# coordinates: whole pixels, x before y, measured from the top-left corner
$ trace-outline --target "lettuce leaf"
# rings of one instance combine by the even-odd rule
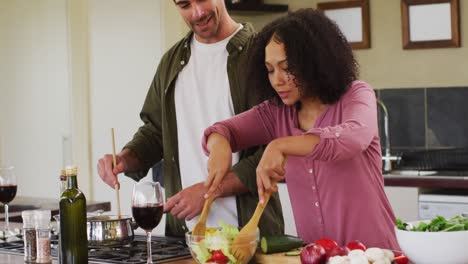
[[[204,239],[197,244],[193,244],[191,247],[192,251],[196,254],[196,257],[200,263],[206,263],[207,260],[211,258],[211,254],[212,255],[204,245]]]

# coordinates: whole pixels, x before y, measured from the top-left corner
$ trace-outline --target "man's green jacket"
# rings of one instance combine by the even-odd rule
[[[139,129],[132,140],[124,147],[133,150],[144,165],[145,170],[126,174],[135,180],[139,180],[146,175],[149,169],[157,162],[164,158],[163,171],[166,197],[170,197],[182,190],[179,165],[176,113],[174,98],[175,83],[178,75],[190,59],[190,42],[193,36],[192,31],[167,51],[161,60],[143,106],[140,116],[144,124]],[[248,56],[248,50],[251,44],[254,33],[253,27],[249,24],[244,24],[244,26],[227,44],[228,57],[227,68],[233,105],[236,114],[248,110],[254,103],[248,89],[254,89],[254,87],[248,87],[246,79],[246,67]],[[240,154],[240,162],[231,168],[250,191],[236,197],[239,224],[243,226],[248,222],[254,211],[258,202],[258,198],[256,182],[256,167],[261,157],[262,150],[253,149],[244,151]],[[262,235],[284,233],[284,224],[279,196],[276,192],[271,198],[260,220],[259,227]],[[166,235],[175,236],[183,236],[187,230],[186,223],[167,213],[166,222]],[[201,134],[199,143],[201,148]]]

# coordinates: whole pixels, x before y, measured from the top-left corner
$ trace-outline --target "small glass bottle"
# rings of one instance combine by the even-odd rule
[[[23,226],[24,251],[24,261],[28,263],[35,262],[36,260],[36,256],[37,252],[36,247],[36,234],[34,218],[34,214],[35,214],[33,210],[27,210],[22,212]]]
[[[60,190],[59,190],[60,192],[59,196],[61,196],[64,191],[66,190],[67,186],[67,181],[65,169],[62,169],[61,172],[61,174],[59,178],[60,182]]]
[[[51,263],[52,259],[51,257],[50,236],[50,228],[51,210],[37,210],[35,213],[35,222],[36,232],[37,248],[36,263]]]
[[[55,235],[56,233],[58,241],[57,248],[57,257],[60,264],[62,264],[61,255],[61,242],[60,235],[61,237],[60,230],[60,215],[54,215],[53,218],[55,220],[56,224]]]

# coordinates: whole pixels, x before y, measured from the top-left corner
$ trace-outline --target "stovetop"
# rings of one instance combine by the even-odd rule
[[[135,235],[134,241],[127,245],[116,247],[89,247],[88,254],[89,262],[112,263],[128,263],[135,264],[146,263],[146,236]],[[157,236],[152,236],[152,258],[154,263],[161,263],[190,257],[190,251],[182,238],[178,238]],[[0,253],[20,255],[24,255],[24,244],[22,239],[18,238],[9,238],[8,241],[0,240]],[[58,243],[57,238],[53,236],[51,240],[51,254],[54,259],[57,259]]]

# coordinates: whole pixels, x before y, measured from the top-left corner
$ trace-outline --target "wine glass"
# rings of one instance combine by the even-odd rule
[[[132,214],[138,226],[145,230],[147,235],[147,263],[153,263],[151,249],[151,232],[159,223],[162,217],[163,211],[163,205],[164,203],[161,185],[157,182],[141,182],[135,184],[133,188],[132,203]]]
[[[16,195],[17,191],[17,186],[15,172],[14,167],[0,167],[0,202],[4,205],[5,211],[5,222],[4,233],[6,237],[13,234],[9,229],[9,219],[8,204],[13,200]]]

